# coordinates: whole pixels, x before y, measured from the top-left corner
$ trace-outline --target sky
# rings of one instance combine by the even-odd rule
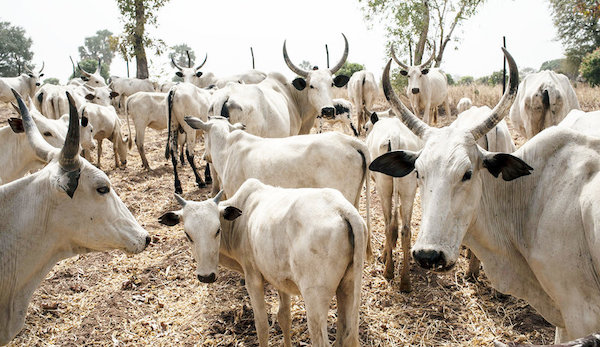
[[[227,0],[213,1],[171,0],[158,14],[158,27],[149,29],[153,36],[163,39],[169,46],[186,43],[195,51],[198,62],[208,53],[208,59],[202,70],[212,72],[219,76],[240,73],[251,68],[250,46],[253,47],[257,69],[267,72],[278,71],[291,78],[295,75],[285,65],[282,55],[282,46],[285,39],[290,58],[297,65],[306,60],[322,68],[326,66],[325,43],[329,46],[330,59],[332,67],[340,58],[344,47],[341,32],[347,36],[349,43],[349,61],[362,64],[379,79],[384,66],[387,62],[385,48],[385,32],[382,23],[366,24],[358,0]],[[501,37],[506,36],[507,46],[520,68],[531,67],[538,69],[544,61],[563,57],[563,48],[556,38],[547,0],[488,0],[476,14],[455,31],[458,41],[449,43],[444,55],[443,69],[454,76],[485,76],[502,68]],[[34,63],[38,66],[45,62],[45,77],[56,77],[64,84],[72,70],[69,56],[78,59],[78,47],[84,44],[84,37],[93,36],[97,30],[107,29],[118,35],[123,27],[115,0],[19,0],[1,8],[0,19],[22,27],[33,41]],[[156,56],[150,55],[150,74],[152,79],[159,81],[170,80],[176,71],[170,66],[168,55]],[[126,76],[126,64],[120,57],[114,57],[110,74]],[[135,76],[135,65],[130,63],[130,73]]]

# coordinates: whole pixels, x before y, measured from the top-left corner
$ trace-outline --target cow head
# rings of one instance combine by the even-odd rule
[[[434,50],[430,58],[426,62],[419,65],[412,66],[408,66],[400,61],[396,56],[393,45],[391,48],[391,55],[395,62],[403,69],[399,72],[408,79],[407,90],[407,95],[416,95],[420,94],[424,90],[429,70],[430,69],[426,67],[433,61],[435,54],[435,45]]]
[[[345,49],[342,57],[338,63],[332,68],[322,70],[315,66],[312,71],[307,71],[300,68],[293,64],[288,55],[286,47],[286,41],[284,41],[283,50],[283,57],[288,67],[295,73],[300,76],[292,81],[292,85],[299,91],[304,91],[307,95],[309,105],[317,110],[317,115],[328,116],[335,116],[335,109],[332,100],[332,92],[334,87],[340,88],[345,86],[348,83],[349,77],[344,75],[333,76],[344,64],[348,55],[348,42],[344,34],[342,34],[345,42]]]
[[[482,179],[489,179],[483,175],[501,176],[504,180],[509,181],[530,173],[531,168],[519,158],[505,153],[490,153],[477,146],[476,142],[490,130],[506,115],[515,97],[518,85],[518,70],[512,56],[504,50],[510,69],[510,87],[485,121],[470,129],[459,129],[451,127],[437,128],[430,127],[407,109],[393,91],[389,80],[390,60],[383,73],[383,86],[386,97],[405,125],[424,141],[424,146],[419,152],[403,151],[393,151],[380,156],[371,163],[370,169],[396,177],[402,177],[416,169],[421,191],[423,214],[421,226],[417,240],[412,249],[413,256],[417,263],[424,268],[441,271],[449,270],[456,262],[465,233],[476,217],[482,194]]]
[[[120,94],[110,90],[107,86],[99,87],[93,87],[85,83],[82,88],[86,99],[90,102],[100,105],[105,106],[111,106],[111,99],[116,98]]]
[[[175,67],[179,70],[176,73],[177,76],[183,79],[184,82],[191,83],[195,85],[199,85],[198,80],[202,77],[203,73],[200,70],[206,62],[207,58],[207,54],[205,55],[205,59],[201,64],[194,68],[191,63],[191,59],[188,51],[186,51],[188,58],[188,67],[181,67],[176,64],[175,60],[171,56],[171,61],[174,67]]]
[[[79,64],[79,62],[77,65],[82,75],[82,79],[85,81],[85,85],[87,85],[93,87],[103,87],[107,86],[107,85],[104,79],[100,74],[101,68],[101,61],[99,57],[98,59],[98,65],[94,73],[90,73],[83,70]]]
[[[113,249],[120,249],[133,253],[142,252],[150,241],[148,234],[137,222],[115,192],[107,176],[100,170],[79,156],[80,128],[78,113],[71,95],[67,92],[70,109],[68,129],[64,145],[60,150],[49,145],[43,138],[19,94],[13,90],[18,102],[23,121],[23,126],[29,142],[39,159],[49,164],[36,174],[41,188],[49,187],[52,200],[52,212],[48,217],[46,232],[60,239],[62,243],[60,248],[71,249],[78,254],[94,250],[103,251]]]
[[[25,72],[28,78],[28,83],[29,81],[30,86],[29,86],[31,90],[36,90],[41,84],[40,78],[44,76],[42,72],[44,68],[45,64],[43,61],[41,69],[37,72],[36,72],[30,68],[26,65],[25,66]]]
[[[175,193],[175,198],[182,207],[180,210],[168,212],[159,217],[159,222],[165,225],[172,226],[178,224],[182,219],[184,223],[184,232],[190,244],[193,256],[197,263],[196,275],[199,280],[204,283],[213,283],[216,279],[218,269],[220,245],[222,236],[222,227],[231,227],[229,221],[234,220],[240,216],[242,211],[232,206],[228,206],[220,201],[223,191],[221,191],[212,199],[200,202],[187,201]]]
[[[221,152],[227,148],[226,142],[228,134],[236,130],[244,130],[246,126],[241,123],[230,124],[227,118],[220,116],[209,116],[207,123],[196,117],[185,116],[184,119],[188,125],[194,129],[205,131],[205,146],[206,156],[210,157],[211,161],[218,160],[222,157],[225,157],[225,153]],[[221,154],[217,154],[218,151]]]

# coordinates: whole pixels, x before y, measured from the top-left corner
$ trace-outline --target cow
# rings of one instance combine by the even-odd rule
[[[192,115],[207,119],[212,90],[198,88],[194,84],[183,82],[172,87],[167,96],[167,122],[168,134],[165,151],[165,160],[171,158],[174,176],[174,187],[176,193],[182,193],[182,189],[177,170],[177,155],[179,140],[179,134],[182,133],[185,137],[186,147],[185,151],[187,159],[193,171],[198,187],[203,188],[208,184],[212,183],[212,179],[208,162],[205,168],[205,182],[199,174],[194,161],[196,141],[203,134],[193,129],[184,121],[184,117],[188,115]]]
[[[446,74],[440,68],[427,68],[427,65],[434,59],[435,53],[423,64],[411,66],[407,66],[397,58],[392,45],[391,50],[391,55],[394,60],[402,69],[400,73],[408,78],[408,84],[406,90],[407,95],[414,113],[420,117],[422,110],[423,114],[422,119],[428,124],[435,124],[437,121],[438,107],[443,104],[445,109],[445,113],[447,117],[451,115],[448,97],[448,87]]]
[[[327,321],[330,301],[335,293],[337,300],[338,320],[336,344],[340,346],[359,346],[358,331],[361,282],[364,261],[368,251],[369,235],[364,222],[355,207],[345,199],[338,190],[327,188],[310,188],[292,189],[269,186],[255,179],[248,179],[229,200],[220,201],[220,194],[213,199],[200,202],[188,201],[176,196],[182,206],[181,210],[164,213],[159,220],[163,224],[174,225],[183,220],[184,228],[197,263],[196,274],[200,282],[211,283],[216,280],[219,263],[243,274],[255,317],[255,324],[260,347],[268,346],[269,323],[264,298],[264,281],[266,280],[278,290],[280,302],[278,319],[284,338],[284,346],[291,346],[291,329],[290,295],[301,295],[305,303],[312,346],[329,346]]]
[[[586,134],[592,136],[600,137],[600,111],[585,112],[577,109],[572,109],[566,116],[557,126],[567,127]]]
[[[180,67],[175,61],[173,57],[171,57],[171,61],[174,67],[178,69],[175,76],[182,78],[184,83],[185,82],[191,83],[200,88],[205,88],[213,85],[219,88],[222,88],[230,82],[246,84],[255,84],[260,82],[265,79],[267,75],[263,72],[254,69],[240,74],[218,78],[212,72],[204,73],[200,70],[206,62],[207,58],[207,53],[203,62],[195,68],[191,66],[191,61],[188,53],[188,67]]]
[[[25,73],[17,77],[0,77],[0,102],[4,102],[7,103],[12,101],[14,97],[13,96],[11,90],[14,89],[20,94],[24,96],[33,98],[35,93],[40,85],[40,78],[45,75],[42,72],[44,68],[44,62],[41,68],[38,72],[32,71],[29,67],[25,66]]]
[[[128,150],[132,148],[132,138],[127,136],[123,137],[121,130],[121,122],[113,106],[105,106],[89,103],[80,108],[81,116],[87,118],[93,127],[92,136],[97,142],[97,167],[101,169],[102,144],[104,139],[107,139],[113,143],[113,148],[115,163],[115,167],[126,166]],[[84,148],[87,153],[91,152],[92,148]]]
[[[95,88],[98,87],[106,87],[107,85],[104,79],[100,74],[101,70],[101,60],[102,59],[98,58],[98,64],[96,69],[94,73],[90,73],[81,68],[78,62],[77,65],[82,75],[81,79],[85,82],[84,84],[88,85]],[[76,82],[75,84],[77,85],[80,83]]]
[[[475,143],[507,114],[518,90],[518,71],[513,58],[504,50],[510,69],[509,87],[487,119],[468,130],[453,127],[431,128],[408,110],[392,90],[389,78],[390,60],[383,73],[384,93],[409,129],[425,141],[421,152],[393,151],[375,159],[370,166],[372,170],[400,177],[415,170],[419,178],[423,211],[420,231],[412,250],[413,257],[420,266],[434,271],[449,271],[455,264],[462,244],[470,248],[481,261],[492,286],[501,292],[524,299],[549,322],[557,327],[556,341],[565,341],[600,330],[600,290],[599,277],[600,257],[598,241],[600,211],[597,211],[600,182],[597,173],[600,166],[600,140],[563,127],[551,127],[535,136],[512,154],[487,152]]]
[[[110,76],[110,82],[108,86],[111,91],[119,94],[118,104],[118,109],[121,109],[126,99],[127,98],[137,92],[154,92],[155,90],[153,82],[147,79],[129,78],[120,77],[116,76]]]
[[[348,84],[348,98],[355,107],[354,110],[357,117],[358,130],[362,129],[368,120],[369,114],[372,110],[379,93],[379,89],[375,80],[374,73],[362,70],[354,73],[350,78]]]
[[[23,126],[30,144],[40,160],[46,161],[48,165],[40,171],[0,187],[2,230],[0,234],[0,323],[0,345],[6,345],[23,327],[28,304],[34,291],[52,268],[59,261],[82,253],[120,249],[130,253],[138,253],[144,250],[151,240],[147,231],[141,227],[116,193],[107,176],[78,155],[79,147],[79,117],[73,103],[70,108],[69,125],[64,146],[60,150],[47,143],[38,130],[23,101],[15,90],[15,96],[22,114]]]
[[[358,139],[336,132],[279,138],[263,138],[242,131],[243,125],[239,123],[231,125],[225,117],[212,117],[206,122],[194,117],[185,117],[185,121],[193,128],[203,130],[205,134],[205,155],[216,175],[213,190],[221,184],[228,198],[249,178],[256,178],[267,184],[290,188],[331,188],[338,189],[358,209],[363,184],[366,185],[367,224],[370,231],[370,192],[367,165],[371,161],[368,149],[363,142]]]
[[[168,92],[173,86],[177,84],[176,82],[164,82],[160,84],[156,89],[157,92],[168,93]]]
[[[533,136],[549,126],[556,125],[565,117],[570,110],[580,108],[575,92],[568,79],[565,75],[559,74],[552,71],[543,71],[527,75],[520,84],[516,99],[511,108],[509,117],[514,127],[520,135],[530,140]]]
[[[352,103],[344,99],[340,98],[341,99],[334,99],[332,100],[335,110],[334,116],[327,116],[319,115],[317,116],[318,124],[318,128],[317,132],[322,134],[323,130],[323,123],[326,122],[331,125],[338,123],[342,123],[344,130],[348,130],[348,132],[352,132],[355,136],[359,136],[357,129],[354,125],[352,121],[352,113],[353,107]]]
[[[34,99],[34,104],[45,117],[52,119],[58,119],[63,115],[68,113],[68,101],[65,92],[69,91],[76,103],[78,109],[86,103],[89,102],[101,105],[108,106],[111,104],[111,99],[116,98],[119,94],[108,89],[108,87],[92,87],[86,84],[78,86],[72,85],[61,86],[57,85],[45,84],[36,93]]]
[[[473,106],[473,104],[470,98],[466,97],[464,97],[460,99],[456,106],[458,114],[459,114],[467,110]]]
[[[380,200],[384,218],[385,232],[386,236],[383,255],[385,267],[383,276],[388,279],[394,278],[394,266],[393,253],[398,237],[398,229],[397,212],[400,207],[402,220],[401,239],[403,254],[403,263],[400,276],[401,280],[400,287],[401,291],[407,292],[411,290],[410,275],[410,264],[411,224],[412,209],[417,187],[417,179],[414,173],[401,178],[395,178],[376,172],[371,173],[376,185],[376,190]],[[379,118],[375,112],[370,117],[369,129],[365,140],[371,158],[375,158],[389,151],[396,150],[403,148],[416,151],[422,147],[422,141],[416,136],[397,118]]]

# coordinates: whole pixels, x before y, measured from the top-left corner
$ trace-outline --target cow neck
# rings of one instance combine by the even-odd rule
[[[27,306],[34,291],[46,275],[57,262],[74,254],[70,246],[65,247],[61,246],[60,235],[47,234],[49,216],[57,202],[53,201],[53,188],[49,186],[51,171],[45,169],[35,174],[28,176],[6,185],[0,186],[0,205],[15,207],[2,209],[0,213],[3,223],[0,233],[0,271],[2,278],[0,282],[0,331],[8,331],[12,337],[21,329],[27,310]]]
[[[301,135],[309,133],[319,112],[315,107],[311,105],[308,99],[308,87],[301,91],[297,90],[290,82],[287,86],[290,91],[292,100],[296,110],[300,119],[299,129],[299,133],[292,135]],[[290,116],[292,116],[292,112],[290,112]]]
[[[19,160],[4,160],[0,176],[0,179],[3,184],[16,180],[26,174],[27,169],[31,169],[35,162],[39,168],[45,164],[37,158],[28,141],[27,136],[23,133],[17,134],[13,132],[9,125],[5,127],[0,128],[0,138],[3,139],[3,143],[4,155],[12,156],[19,152]]]
[[[222,124],[215,123],[208,133],[210,140],[210,153],[213,166],[219,176],[222,180],[224,175],[230,148],[237,142],[233,140],[233,136],[232,134],[224,123]]]

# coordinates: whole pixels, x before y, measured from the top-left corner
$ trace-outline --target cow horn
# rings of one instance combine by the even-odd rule
[[[217,204],[219,203],[221,199],[224,192],[224,190],[220,190],[217,194],[213,199],[213,201]]]
[[[190,65],[192,65],[191,63],[191,59],[189,51],[190,50],[186,50],[186,54],[188,58],[188,68],[189,68],[193,67]]]
[[[391,64],[391,58],[385,67],[382,77],[382,84],[386,98],[391,105],[394,111],[399,114],[402,121],[414,134],[421,138],[423,137],[426,131],[430,129],[429,125],[428,125],[420,119],[415,116],[400,100],[392,88],[389,76],[389,72]]]
[[[346,36],[342,33],[343,39],[344,37],[345,47],[344,52],[341,58],[337,64],[332,68],[330,70],[331,73],[334,74],[339,70],[340,70],[346,61],[349,51],[349,45]]]
[[[308,72],[294,65],[290,59],[287,52],[286,44],[286,40],[284,40],[283,49],[283,55],[285,62],[290,69],[291,70],[298,75],[305,78],[308,76]]]
[[[66,93],[69,104],[69,123],[68,130],[63,148],[61,149],[59,157],[59,164],[63,170],[69,172],[78,169],[80,165],[79,156],[80,135],[79,122],[79,117],[75,102],[68,90]]]
[[[183,207],[187,204],[186,200],[179,195],[180,194],[174,193],[175,198],[179,204]]]
[[[478,125],[471,130],[472,135],[476,141],[497,125],[507,114],[516,96],[518,88],[519,80],[518,69],[515,61],[508,51],[502,47],[502,50],[508,62],[509,68],[509,87],[505,92],[501,99],[491,112],[490,116],[483,122]]]
[[[426,62],[419,65],[419,69],[422,69],[432,62],[434,58],[436,53],[436,46],[434,41],[433,51],[432,54],[428,60]]]
[[[31,115],[20,94],[16,90],[12,89],[11,90],[17,101],[22,119],[24,128],[29,142],[35,152],[37,157],[46,162],[50,161],[50,155],[54,150],[54,148],[44,140],[37,127]]]
[[[84,76],[88,78],[92,76],[93,75],[89,73],[83,69],[81,67],[79,63],[77,63],[77,65],[79,69]]]
[[[395,53],[394,45],[392,43],[391,48],[391,56],[394,61],[402,68],[405,70],[408,70],[409,68],[406,64],[402,63],[397,57]]]
[[[42,66],[38,73],[41,73],[43,70],[45,66],[45,62],[43,60],[42,65]]]
[[[196,71],[203,67],[207,60],[207,53],[205,54],[205,58],[204,60],[199,66],[195,67],[195,71]]]
[[[174,66],[175,67],[180,71],[182,71],[182,68],[176,64],[175,60],[174,59],[172,55],[171,57],[171,61]]]

